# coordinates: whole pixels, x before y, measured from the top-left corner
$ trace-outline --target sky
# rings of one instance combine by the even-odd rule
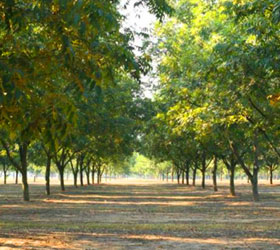
[[[148,29],[144,32],[150,31],[147,33],[151,32],[152,29],[156,20],[155,16],[149,13],[148,8],[145,6],[140,6],[134,7],[134,4],[138,1],[136,0],[121,0],[120,5],[121,12],[126,18],[126,19],[123,24],[124,28],[131,28],[129,29],[134,30],[137,32],[143,31],[143,29]],[[147,76],[143,76],[142,78],[142,82],[144,82],[143,88],[144,96],[148,98],[152,98],[153,95],[151,87],[147,86],[149,85],[148,83],[152,80]],[[135,39],[133,43],[134,46],[141,46],[142,42],[142,41],[141,37],[139,37],[135,36]],[[126,9],[121,8],[128,3],[126,2],[129,2]],[[136,49],[135,54],[139,56],[139,53]]]
[[[132,29],[137,31],[138,32],[145,28],[151,29],[153,27],[153,23],[157,20],[156,19],[152,14],[150,14],[146,6],[141,5],[141,6],[134,7],[134,4],[138,1],[136,0],[121,0],[120,5],[121,7],[120,9],[122,14],[126,16],[126,19],[124,23],[123,22],[124,27],[132,28]],[[135,42],[137,44],[135,45],[141,44],[141,41],[137,38]],[[126,7],[128,8],[124,9],[122,7],[126,5],[128,6]]]

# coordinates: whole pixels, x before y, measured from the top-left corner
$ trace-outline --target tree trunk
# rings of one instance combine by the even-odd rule
[[[61,191],[65,191],[64,178],[64,168],[60,167],[59,170],[60,183]]]
[[[189,173],[190,167],[188,163],[187,163],[186,167],[185,176],[186,181],[186,185],[189,185]]]
[[[230,168],[230,192],[232,196],[236,196],[235,191],[234,176],[235,178],[235,165],[231,165]]]
[[[4,166],[4,171],[3,169],[4,173],[4,184],[7,184],[7,170],[5,168],[7,167]]]
[[[192,185],[195,186],[196,184],[196,175],[197,167],[197,163],[196,161],[193,171],[193,176]]]
[[[214,161],[214,165],[212,173],[213,183],[213,188],[215,192],[218,191],[217,182],[217,169],[218,165],[217,162],[217,158],[215,155]]]
[[[174,171],[172,167],[171,178],[172,182],[174,182]]]
[[[27,174],[27,150],[28,144],[26,143],[21,144],[23,145],[19,145],[20,157],[21,165],[22,183],[23,197],[24,201],[28,201],[30,200],[29,191],[28,181]]]
[[[269,166],[270,179],[270,183],[272,186],[273,182],[273,170],[272,166]]]
[[[30,200],[29,193],[29,188],[27,178],[27,171],[23,172],[22,173],[22,183],[23,197],[24,201],[28,201]]]
[[[253,200],[255,201],[259,201],[258,185],[258,181],[257,176],[254,176],[251,180],[252,189],[253,195]]]
[[[229,140],[229,142],[231,149],[237,160],[245,172],[248,178],[251,182],[253,195],[253,200],[255,201],[259,201],[258,184],[258,173],[259,169],[258,150],[257,137],[256,135],[255,139],[253,151],[254,151],[254,161],[253,174],[251,173],[249,168],[247,167],[242,159],[239,154],[237,149],[233,143],[233,142]]]
[[[202,181],[201,185],[204,190],[205,188],[205,180],[206,166],[206,160],[205,153],[203,153],[202,160],[202,165],[201,169],[202,175]]]
[[[74,187],[77,188],[78,188],[77,181],[78,177],[78,173],[77,172],[73,172],[73,176],[74,180],[73,179],[74,183]]]
[[[252,188],[253,196],[253,200],[255,201],[259,201],[258,185],[258,181],[259,163],[259,158],[258,160],[259,155],[259,151],[257,139],[257,135],[255,138],[254,149],[254,160],[253,175],[251,179]]]
[[[205,169],[202,169],[201,173],[202,171],[202,181],[201,185],[204,190],[205,188]]]
[[[101,184],[102,178],[102,172],[100,170],[98,178],[98,183]]]
[[[83,182],[83,166],[84,165],[80,164],[80,171],[79,169],[80,177],[80,185],[83,186],[84,185]]]
[[[98,166],[97,173],[97,184],[100,184],[101,183],[101,179],[100,174],[101,176],[101,168],[102,167]]]
[[[258,185],[258,166],[254,166],[253,171],[253,175],[251,179],[250,179],[252,187],[253,196],[253,200],[255,201],[259,201]]]
[[[184,175],[185,175],[183,170],[182,173],[182,185],[183,183],[184,185],[185,177]]]
[[[92,166],[92,184],[93,186],[95,182],[94,178],[95,172],[95,168],[96,167]]]
[[[51,161],[51,157],[49,156],[47,156],[47,160],[46,169],[45,176],[46,190],[46,194],[49,195],[50,195],[50,175]]]
[[[20,171],[16,170],[16,173],[15,184],[18,184],[18,172]]]
[[[180,184],[180,174],[178,170],[177,171],[177,184]]]
[[[75,188],[78,188],[77,184],[78,172],[79,170],[80,156],[77,156],[76,160],[76,164],[75,167],[73,163],[71,159],[70,162],[70,163],[72,171],[73,177],[73,182],[75,183],[73,183]]]
[[[90,172],[89,168],[86,172],[87,184],[88,185],[90,185]],[[87,168],[88,168],[88,167],[87,166]]]

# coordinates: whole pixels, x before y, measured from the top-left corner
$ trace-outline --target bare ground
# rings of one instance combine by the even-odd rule
[[[257,203],[252,202],[250,186],[243,183],[237,185],[237,197],[228,196],[228,185],[221,186],[218,192],[213,192],[210,186],[205,191],[198,187],[188,187],[184,185],[166,184],[162,182],[139,180],[121,180],[98,186],[88,186],[76,188],[68,186],[66,192],[60,194],[58,186],[51,187],[53,194],[48,197],[44,194],[44,185],[31,185],[31,202],[22,202],[20,185],[9,184],[0,186],[0,249],[161,249],[280,249],[280,183],[272,186],[260,184],[261,202]]]

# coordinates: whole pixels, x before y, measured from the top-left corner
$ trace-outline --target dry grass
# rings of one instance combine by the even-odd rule
[[[255,203],[251,201],[250,186],[243,182],[237,185],[238,197],[231,197],[228,193],[228,187],[223,183],[218,192],[213,192],[210,187],[203,191],[200,187],[191,187],[155,181],[137,180],[117,180],[98,186],[87,186],[76,189],[68,185],[66,192],[60,194],[58,186],[51,187],[53,193],[49,198],[44,193],[44,186],[39,184],[31,184],[31,202],[21,202],[21,194],[20,185],[9,184],[0,186],[0,249],[122,249],[266,249],[280,249],[280,183],[276,183],[274,186],[260,185],[261,202]]]

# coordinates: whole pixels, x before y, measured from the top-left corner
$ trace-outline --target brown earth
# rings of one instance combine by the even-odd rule
[[[238,183],[237,188],[238,197],[231,197],[228,193],[228,187],[224,182],[217,192],[213,192],[210,186],[203,190],[199,187],[191,187],[157,181],[137,180],[127,180],[123,179],[100,185],[80,187],[76,189],[68,185],[66,192],[60,193],[57,184],[52,189],[52,195],[48,197],[44,193],[44,185],[30,184],[32,202],[22,202],[20,185],[9,184],[0,186],[0,249],[122,249],[280,249],[280,181],[272,186],[260,184],[261,203],[252,203],[250,186],[244,183]]]

